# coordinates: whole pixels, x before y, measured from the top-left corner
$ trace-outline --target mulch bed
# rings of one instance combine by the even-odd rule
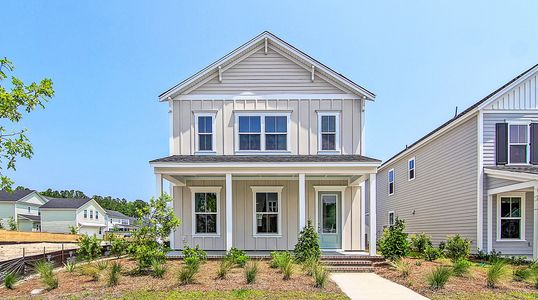
[[[427,297],[433,297],[437,295],[448,295],[459,292],[471,293],[475,292],[492,291],[496,293],[507,293],[512,292],[535,293],[538,291],[528,282],[517,282],[513,281],[511,271],[502,280],[495,289],[486,288],[486,275],[487,267],[472,266],[469,274],[464,277],[451,276],[447,283],[443,289],[435,290],[430,289],[426,278],[436,267],[441,265],[450,266],[449,260],[442,260],[430,262],[419,259],[409,258],[403,259],[409,262],[411,266],[410,274],[407,278],[403,278],[398,271],[390,266],[384,266],[376,267],[375,271],[378,275],[407,287]],[[420,266],[415,264],[420,261]]]
[[[136,269],[136,263],[129,259],[119,259],[122,265],[122,276],[117,287],[106,287],[106,271],[102,271],[101,279],[97,282],[92,280],[90,276],[80,275],[76,270],[72,273],[61,270],[57,273],[59,281],[59,288],[44,292],[41,296],[48,299],[67,298],[71,295],[76,295],[78,299],[99,299],[105,295],[119,297],[129,292],[141,290],[154,291],[168,291],[172,290],[185,291],[228,291],[240,289],[250,289],[270,291],[301,291],[342,293],[336,284],[328,279],[326,287],[322,289],[314,288],[314,278],[305,275],[297,265],[295,271],[290,280],[283,280],[282,275],[278,270],[270,268],[267,261],[260,261],[258,275],[254,284],[247,284],[246,282],[243,268],[233,268],[223,280],[216,278],[219,261],[208,261],[200,266],[200,271],[195,276],[194,283],[187,285],[180,285],[177,278],[177,274],[183,263],[177,260],[167,261],[167,271],[164,278],[155,278],[149,275],[129,275],[129,271]],[[39,278],[34,278],[17,284],[13,290],[0,289],[0,298],[10,298],[15,297],[28,298],[33,289],[44,287]]]

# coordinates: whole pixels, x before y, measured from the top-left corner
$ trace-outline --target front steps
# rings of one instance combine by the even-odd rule
[[[374,265],[383,263],[384,259],[379,256],[355,255],[322,255],[321,259],[321,263],[325,265],[327,269],[331,272],[354,272],[358,273],[369,272],[374,272]]]

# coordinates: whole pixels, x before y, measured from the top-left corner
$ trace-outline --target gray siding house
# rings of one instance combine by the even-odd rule
[[[366,200],[375,209],[375,192],[365,199],[366,184],[375,187],[375,175],[381,161],[364,156],[364,128],[366,103],[373,100],[375,95],[269,32],[264,32],[219,60],[160,95],[158,100],[168,103],[170,125],[169,156],[150,161],[156,176],[157,194],[163,193],[163,181],[170,182],[174,213],[182,220],[182,224],[170,237],[172,249],[197,245],[206,250],[225,250],[234,247],[247,250],[292,250],[301,230],[310,219],[319,231],[322,249],[349,251],[366,251]],[[375,244],[375,227],[368,236]]]
[[[538,258],[538,246],[533,242],[538,240],[538,207],[537,203],[538,189],[538,65],[535,65],[478,102],[395,155],[380,166],[377,181],[377,234],[393,223],[396,217],[406,220],[408,233],[424,232],[432,236],[434,244],[446,240],[448,235],[460,234],[472,241],[473,250],[500,251],[505,255],[517,255]]]

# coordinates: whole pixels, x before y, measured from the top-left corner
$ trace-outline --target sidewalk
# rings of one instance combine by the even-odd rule
[[[374,273],[331,273],[331,278],[341,289],[345,294],[353,300],[368,300],[372,299],[381,300],[419,300],[423,299],[426,300],[429,299],[403,286],[381,277]]]

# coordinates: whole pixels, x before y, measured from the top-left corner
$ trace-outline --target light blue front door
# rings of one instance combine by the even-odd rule
[[[320,245],[322,249],[341,249],[341,212],[340,214],[341,207],[340,192],[323,192],[319,194],[318,205],[319,209],[318,214],[318,232],[320,240]]]

